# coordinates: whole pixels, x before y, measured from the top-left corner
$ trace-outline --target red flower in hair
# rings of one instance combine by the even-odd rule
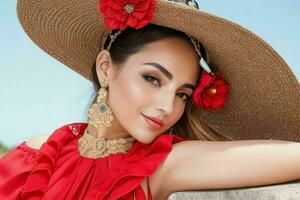
[[[207,110],[216,110],[221,108],[224,106],[229,90],[229,86],[227,82],[223,79],[223,75],[219,72],[218,72],[214,75],[212,75],[204,70],[203,70],[200,78],[200,82],[195,90],[193,94],[193,99],[195,103],[198,108],[203,108]]]
[[[153,14],[156,9],[156,0],[99,0],[99,10],[103,13],[104,21],[106,27],[112,29],[117,29],[124,30],[128,26],[138,29],[142,27],[151,22],[153,18]]]

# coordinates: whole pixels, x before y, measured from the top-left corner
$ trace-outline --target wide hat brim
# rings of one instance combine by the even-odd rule
[[[209,52],[210,64],[215,70],[223,73],[230,86],[229,96],[224,108],[220,110],[211,112],[202,110],[201,114],[203,119],[210,128],[219,133],[223,133],[237,140],[254,139],[277,139],[295,141],[300,141],[300,89],[298,80],[285,62],[272,47],[253,33],[239,25],[226,19],[177,3],[164,0],[157,0],[157,9],[152,23],[168,27],[192,34],[196,38],[203,43],[205,49]],[[94,63],[100,50],[103,33],[108,29],[104,26],[103,18],[98,9],[98,0],[83,1],[79,0],[52,1],[48,0],[18,0],[17,7],[18,18],[23,28],[28,35],[41,49],[90,81],[92,81],[91,67]]]

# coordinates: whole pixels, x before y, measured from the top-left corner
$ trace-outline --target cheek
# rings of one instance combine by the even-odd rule
[[[146,104],[147,97],[146,99],[145,91],[141,85],[142,84],[137,81],[139,81],[137,77],[131,76],[124,74],[124,75],[120,77],[113,83],[109,93],[111,106],[117,111],[124,116],[127,116],[133,114],[138,114],[139,109],[145,102]]]
[[[173,126],[181,117],[184,111],[184,109],[181,104],[181,107],[177,107],[180,109],[175,109],[173,114],[170,120],[170,126]]]
[[[110,85],[109,92],[109,104],[116,119],[121,126],[129,133],[139,141],[147,144],[151,142],[157,135],[157,133],[153,133],[149,128],[144,118],[141,114],[148,106],[153,104],[155,96],[155,90],[149,86],[147,82],[143,80],[143,76],[139,75],[132,76],[124,74],[121,78],[121,76]]]
[[[142,92],[137,85],[133,84],[133,81],[131,81],[129,76],[126,81],[126,79],[120,78],[113,83],[110,87],[109,96],[109,103],[115,115],[119,116],[121,118],[131,117],[130,116],[134,111],[138,105],[137,103],[141,101],[143,97]]]
[[[151,100],[148,94],[142,79],[136,75],[135,76],[126,74],[120,76],[110,85],[109,92],[109,104],[114,115],[116,119],[125,130],[138,140],[147,140],[145,141],[141,141],[145,143],[149,138],[147,139],[146,133],[143,135],[145,131],[143,131],[144,121],[143,117],[141,114],[142,110],[148,105]]]

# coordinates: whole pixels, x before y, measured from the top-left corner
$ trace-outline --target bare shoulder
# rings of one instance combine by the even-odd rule
[[[167,198],[171,193],[182,190],[189,189],[197,189],[197,187],[190,186],[189,182],[193,180],[191,177],[196,176],[195,171],[190,171],[193,167],[197,167],[197,171],[202,169],[197,165],[197,161],[204,165],[201,160],[201,156],[207,155],[206,150],[210,148],[202,148],[205,146],[207,147],[207,144],[213,144],[216,148],[221,144],[218,142],[213,143],[208,141],[181,141],[183,142],[176,143],[172,145],[172,150],[159,166],[155,173],[149,179],[150,183],[150,187],[151,191],[153,190],[154,199],[162,200]],[[202,145],[201,149],[197,148]],[[194,166],[188,166],[192,164]]]
[[[40,135],[36,136],[32,138],[31,138],[25,142],[27,146],[28,146],[34,149],[40,149],[40,147],[41,147],[43,143],[45,143],[50,135]]]
[[[167,199],[168,195],[172,192],[167,186],[167,185],[170,181],[169,182],[170,174],[171,176],[170,171],[173,171],[174,166],[176,166],[176,161],[177,163],[181,153],[178,152],[177,147],[180,143],[185,143],[185,141],[181,141],[183,142],[173,144],[171,152],[170,152],[166,158],[164,158],[157,168],[155,172],[150,176],[149,177],[149,185],[153,199],[162,200]],[[147,188],[146,177],[142,183],[142,186],[146,194],[147,190]]]

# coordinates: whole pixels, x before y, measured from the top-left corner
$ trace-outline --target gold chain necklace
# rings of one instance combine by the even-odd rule
[[[78,148],[79,152],[82,157],[93,158],[105,157],[106,156],[110,154],[122,153],[126,153],[131,146],[135,140],[135,138],[131,136],[129,137],[124,137],[116,139],[108,140],[106,140],[102,137],[96,138],[88,133],[86,128],[83,135],[78,139]]]

